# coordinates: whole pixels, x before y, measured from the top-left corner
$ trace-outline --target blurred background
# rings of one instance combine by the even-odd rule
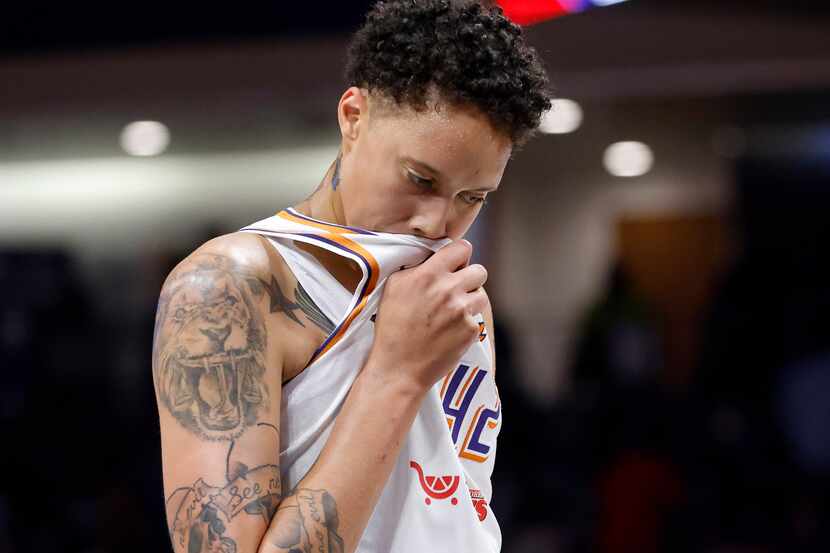
[[[492,506],[503,528],[505,552],[830,552],[830,3],[817,1],[725,0],[536,1],[504,3],[545,60],[560,99],[543,123],[543,133],[516,155],[471,233],[477,256],[489,269],[488,289],[495,309],[498,380],[504,407]],[[372,2],[183,4],[88,5],[38,3],[8,10],[0,27],[0,135],[0,422],[4,436],[0,498],[0,552],[169,551],[164,517],[158,432],[150,366],[152,325],[158,292],[168,270],[203,241],[262,219],[310,194],[337,153],[339,138],[334,109],[343,89],[345,46]]]

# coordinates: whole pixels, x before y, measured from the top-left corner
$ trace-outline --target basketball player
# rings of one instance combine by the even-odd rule
[[[488,505],[501,407],[496,390],[491,308],[483,288],[488,272],[479,264],[470,264],[471,244],[462,239],[489,194],[497,189],[513,149],[527,140],[550,105],[546,75],[534,50],[524,43],[520,29],[494,10],[471,0],[396,0],[377,4],[353,39],[346,73],[349,85],[336,105],[342,148],[318,187],[305,201],[239,231],[205,242],[170,273],[161,291],[154,338],[153,369],[160,420],[167,519],[175,552],[353,552],[499,551],[500,529]]]

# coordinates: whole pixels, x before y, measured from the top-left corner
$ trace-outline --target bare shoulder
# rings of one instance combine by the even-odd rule
[[[335,324],[317,305],[292,272],[288,265],[267,238],[251,233],[236,232],[215,238],[203,244],[189,255],[171,272],[163,289],[159,304],[158,317],[164,314],[162,307],[169,304],[169,299],[185,286],[195,290],[203,290],[209,295],[208,287],[218,293],[237,291],[235,299],[244,299],[247,306],[256,313],[250,317],[269,339],[264,345],[268,358],[282,364],[281,381],[287,381],[303,370],[319,345],[334,328]]]
[[[286,280],[287,266],[275,248],[268,245],[264,237],[252,233],[233,232],[204,242],[174,267],[167,277],[160,293],[157,315],[155,341],[159,338],[158,333],[165,318],[176,314],[183,305],[215,305],[219,301],[245,308],[245,314],[257,328],[266,324],[265,318],[268,312],[267,299],[270,290]]]
[[[195,268],[211,265],[217,265],[230,269],[260,276],[268,275],[276,270],[281,272],[285,265],[281,258],[274,248],[268,246],[264,237],[255,234],[242,232],[234,232],[214,238],[203,243],[178,264],[171,272],[171,276],[178,276]]]

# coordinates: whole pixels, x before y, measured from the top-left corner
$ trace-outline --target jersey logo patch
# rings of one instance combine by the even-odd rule
[[[418,475],[419,481],[422,488],[427,495],[424,502],[428,505],[431,504],[431,499],[442,500],[449,498],[456,492],[460,482],[460,477],[456,475],[433,476],[424,474],[422,467],[416,461],[410,460],[410,467],[414,469]],[[453,496],[450,503],[455,506],[459,501]]]

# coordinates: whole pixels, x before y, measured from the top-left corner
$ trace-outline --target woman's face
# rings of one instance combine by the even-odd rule
[[[385,232],[411,234],[433,239],[462,237],[474,221],[486,196],[498,187],[512,150],[512,143],[507,136],[496,131],[485,117],[471,108],[459,108],[440,103],[420,112],[391,105],[380,105],[357,87],[352,87],[345,92],[338,106],[338,114],[343,140],[339,192],[347,225]]]

